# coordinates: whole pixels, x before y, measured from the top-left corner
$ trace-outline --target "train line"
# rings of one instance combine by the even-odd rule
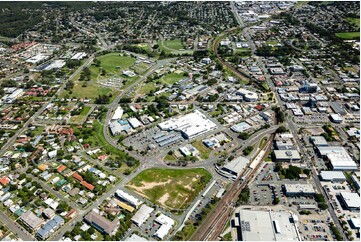
[[[217,240],[219,236],[223,230],[230,216],[233,211],[235,206],[235,202],[243,188],[245,188],[248,183],[255,175],[258,170],[262,164],[262,162],[266,157],[272,145],[275,134],[276,133],[272,133],[271,136],[266,145],[262,150],[260,150],[256,156],[263,150],[265,150],[263,157],[254,169],[249,168],[239,175],[236,180],[231,187],[224,196],[219,202],[214,209],[210,215],[203,221],[201,225],[195,233],[191,238],[192,241],[203,241],[208,240],[213,241]]]

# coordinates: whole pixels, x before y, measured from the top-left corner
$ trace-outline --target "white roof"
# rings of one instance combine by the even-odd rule
[[[119,106],[115,111],[111,119],[112,120],[116,120],[121,118],[123,114],[124,109],[123,111],[122,107]]]
[[[360,227],[360,218],[351,218],[350,220],[354,227],[359,229]]]
[[[216,124],[214,123],[210,120],[203,114],[200,111],[196,110],[193,112],[176,118],[172,118],[166,121],[159,124],[157,125],[163,130],[174,130],[183,132],[188,138],[191,138],[197,135],[204,134],[202,133],[208,132],[215,128],[216,128]]]
[[[360,197],[357,193],[345,192],[341,192],[340,194],[345,202],[347,206],[347,207],[352,208],[360,208]]]
[[[148,240],[142,237],[135,234],[132,234],[131,236],[124,240],[127,241],[148,241]]]
[[[346,178],[342,171],[322,171],[321,170],[320,175],[323,181],[324,180],[346,180]]]
[[[249,162],[250,161],[246,158],[241,156],[234,159],[225,165],[224,168],[234,172],[238,174],[242,173],[241,172],[246,166]]]
[[[163,214],[161,214],[154,220],[162,225],[160,227],[154,235],[161,239],[163,239],[168,233],[171,229],[174,223],[174,220],[167,216]]]
[[[132,218],[131,220],[139,226],[140,226],[148,219],[150,215],[154,210],[154,209],[144,204],[140,207],[140,208],[135,214]]]
[[[130,124],[134,129],[143,125],[142,124],[137,118],[129,118],[128,121]]]
[[[318,149],[321,155],[326,156],[330,161],[334,170],[344,170],[353,169],[358,170],[358,168],[356,164],[345,149],[344,147],[336,146],[329,146],[327,147],[318,147]]]
[[[315,191],[312,185],[310,184],[284,184],[287,193],[306,193],[304,194],[311,193],[315,193]]]
[[[138,199],[123,191],[119,189],[116,192],[117,196],[118,196],[128,202],[136,206],[140,205],[142,202],[138,200]]]

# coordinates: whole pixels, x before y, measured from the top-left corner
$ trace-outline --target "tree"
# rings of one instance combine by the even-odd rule
[[[277,205],[280,201],[281,200],[277,197],[275,197],[272,203],[273,205]]]
[[[288,132],[288,129],[284,126],[279,126],[276,131],[276,133],[283,133]]]

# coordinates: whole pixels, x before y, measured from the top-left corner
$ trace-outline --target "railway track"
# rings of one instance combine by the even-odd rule
[[[203,221],[201,225],[196,232],[191,238],[192,241],[203,241],[207,240],[212,241],[216,241],[223,230],[233,210],[234,210],[235,202],[243,188],[245,188],[248,183],[254,176],[262,164],[262,160],[264,160],[268,154],[268,152],[271,148],[275,133],[272,133],[271,136],[266,145],[263,149],[258,152],[264,150],[266,151],[260,161],[255,168],[251,171],[248,169],[243,172],[236,180],[228,191],[222,199],[216,206],[210,215]]]

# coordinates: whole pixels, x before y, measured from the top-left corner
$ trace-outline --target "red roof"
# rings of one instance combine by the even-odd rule
[[[81,184],[88,189],[92,191],[94,188],[95,187],[91,184],[86,182],[87,181],[82,181]]]
[[[80,181],[84,181],[83,180],[82,176],[75,172],[72,176],[74,176],[72,177]]]
[[[72,215],[73,214],[77,211],[73,209],[71,209],[65,216],[65,218],[71,217]]]
[[[3,185],[5,185],[10,182],[10,180],[7,176],[3,176],[5,177],[0,178],[0,183]]]
[[[261,105],[257,105],[255,108],[259,111],[263,109],[263,106]]]
[[[67,167],[64,165],[60,165],[62,166],[58,167],[57,172],[60,173],[66,169]]]

